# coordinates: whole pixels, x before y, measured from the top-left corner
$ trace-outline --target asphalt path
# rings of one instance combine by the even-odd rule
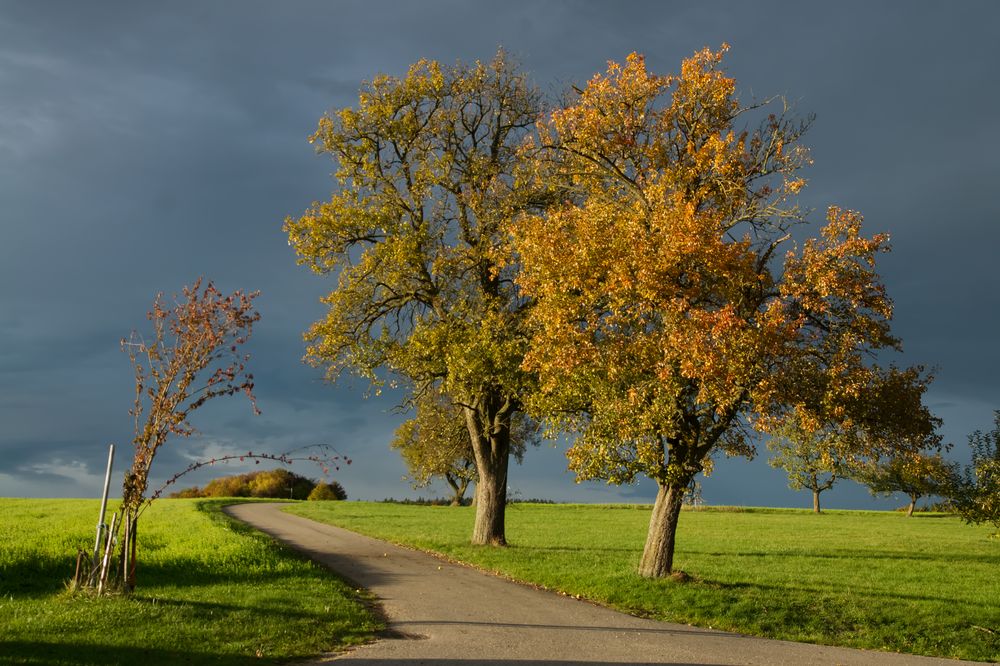
[[[226,507],[226,512],[296,549],[360,587],[368,588],[379,600],[389,627],[376,642],[337,655],[327,655],[311,664],[375,666],[415,666],[419,664],[454,666],[613,664],[735,665],[740,664],[913,665],[976,663],[754,638],[737,634],[642,619],[579,600],[513,582],[419,552],[282,512],[280,504],[260,503]]]

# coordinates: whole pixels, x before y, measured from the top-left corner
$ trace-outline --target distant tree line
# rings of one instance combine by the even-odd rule
[[[829,489],[840,479],[849,478],[867,486],[873,495],[889,496],[899,493],[908,497],[907,515],[913,515],[921,498],[938,497],[945,501],[934,504],[935,508],[957,513],[969,523],[991,523],[1000,529],[1000,409],[994,413],[994,428],[988,432],[978,430],[969,435],[970,462],[964,465],[944,457],[942,452],[951,449],[950,445],[942,446],[936,434],[926,437],[919,448],[907,450],[903,449],[893,455],[876,459],[854,459],[836,454],[837,449],[830,441],[838,436],[837,432],[812,432],[791,426],[781,429],[767,446],[774,453],[769,463],[786,471],[791,489],[809,489],[813,495],[813,510],[820,513],[820,494]]]
[[[171,494],[170,498],[241,497],[278,498],[300,500],[347,500],[347,493],[338,481],[320,482],[304,477],[282,468],[271,470],[264,470],[213,479],[203,487],[189,487]]]

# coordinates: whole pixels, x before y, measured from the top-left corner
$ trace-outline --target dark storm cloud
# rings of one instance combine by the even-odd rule
[[[357,461],[342,479],[352,496],[406,495],[403,467],[386,445],[402,417],[392,411],[394,399],[361,399],[367,388],[362,381],[323,382],[322,371],[302,365],[302,331],[324,314],[318,299],[333,283],[296,266],[280,222],[330,194],[333,163],[316,155],[306,140],[324,111],[354,103],[360,83],[381,72],[400,76],[418,58],[488,60],[501,45],[518,59],[544,93],[557,96],[636,49],[657,72],[676,71],[681,59],[702,46],[733,45],[726,65],[739,82],[743,101],[783,94],[801,114],[818,114],[806,141],[815,159],[805,200],[818,214],[831,202],[864,212],[870,231],[890,231],[895,249],[880,265],[897,307],[896,331],[905,343],[897,362],[938,367],[929,402],[944,418],[947,438],[961,445],[970,430],[989,426],[992,408],[1000,407],[1000,362],[993,343],[1000,310],[994,255],[1000,240],[1000,205],[993,194],[1000,127],[994,70],[1000,51],[994,32],[1000,10],[994,3],[791,3],[544,2],[473,3],[457,2],[92,2],[6,3],[0,11],[0,425],[0,494],[96,494],[89,485],[102,474],[108,441],[128,447],[131,371],[117,341],[142,324],[155,292],[176,292],[203,274],[225,289],[260,289],[261,320],[250,345],[262,416],[253,418],[243,400],[212,404],[193,420],[202,435],[167,445],[153,471],[160,482],[198,456],[246,449],[276,451],[329,441]],[[574,485],[561,448],[542,447],[511,473],[511,484],[522,496],[601,501],[652,496],[649,483],[617,490],[597,483]],[[760,456],[755,462],[725,461],[704,485],[705,499],[715,503],[794,503],[798,499]],[[833,497],[844,506],[866,503],[864,491],[846,486]],[[191,475],[200,484],[216,471]]]

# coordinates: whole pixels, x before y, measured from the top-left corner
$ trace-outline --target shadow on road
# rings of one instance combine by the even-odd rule
[[[253,661],[244,655],[221,655],[214,651],[174,650],[115,645],[50,642],[42,640],[30,641],[9,641],[0,639],[0,663],[9,664],[93,666],[107,666],[113,664],[142,664],[146,666],[176,664],[211,664],[221,666],[242,666]]]
[[[581,664],[581,666],[623,666],[621,661],[588,661],[553,659],[477,659],[473,657],[468,659],[435,659],[433,663],[437,666],[507,666],[511,664],[520,664],[520,666],[558,666],[568,664]],[[409,666],[428,663],[426,659],[366,659],[358,657],[345,656],[328,663],[332,666]],[[724,666],[713,662],[647,661],[649,662],[629,662],[629,666]]]
[[[414,620],[410,621],[395,621],[391,623],[390,630],[400,630],[404,635],[411,633],[410,629],[417,629],[423,626],[437,626],[448,625],[492,628],[503,629],[512,628],[520,631],[533,629],[544,630],[557,630],[591,632],[608,632],[620,634],[624,633],[682,635],[701,634],[710,634],[712,638],[747,638],[741,634],[724,632],[713,630],[711,632],[693,627],[680,629],[668,628],[634,627],[587,626],[573,625],[509,623],[502,622],[448,621],[429,621]]]

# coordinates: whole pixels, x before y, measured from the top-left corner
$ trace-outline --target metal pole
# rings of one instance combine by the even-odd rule
[[[110,444],[105,480],[99,518],[96,529],[96,536],[92,564],[95,569],[99,561],[102,531],[105,529],[104,519],[106,511],[114,454],[114,444]]]

